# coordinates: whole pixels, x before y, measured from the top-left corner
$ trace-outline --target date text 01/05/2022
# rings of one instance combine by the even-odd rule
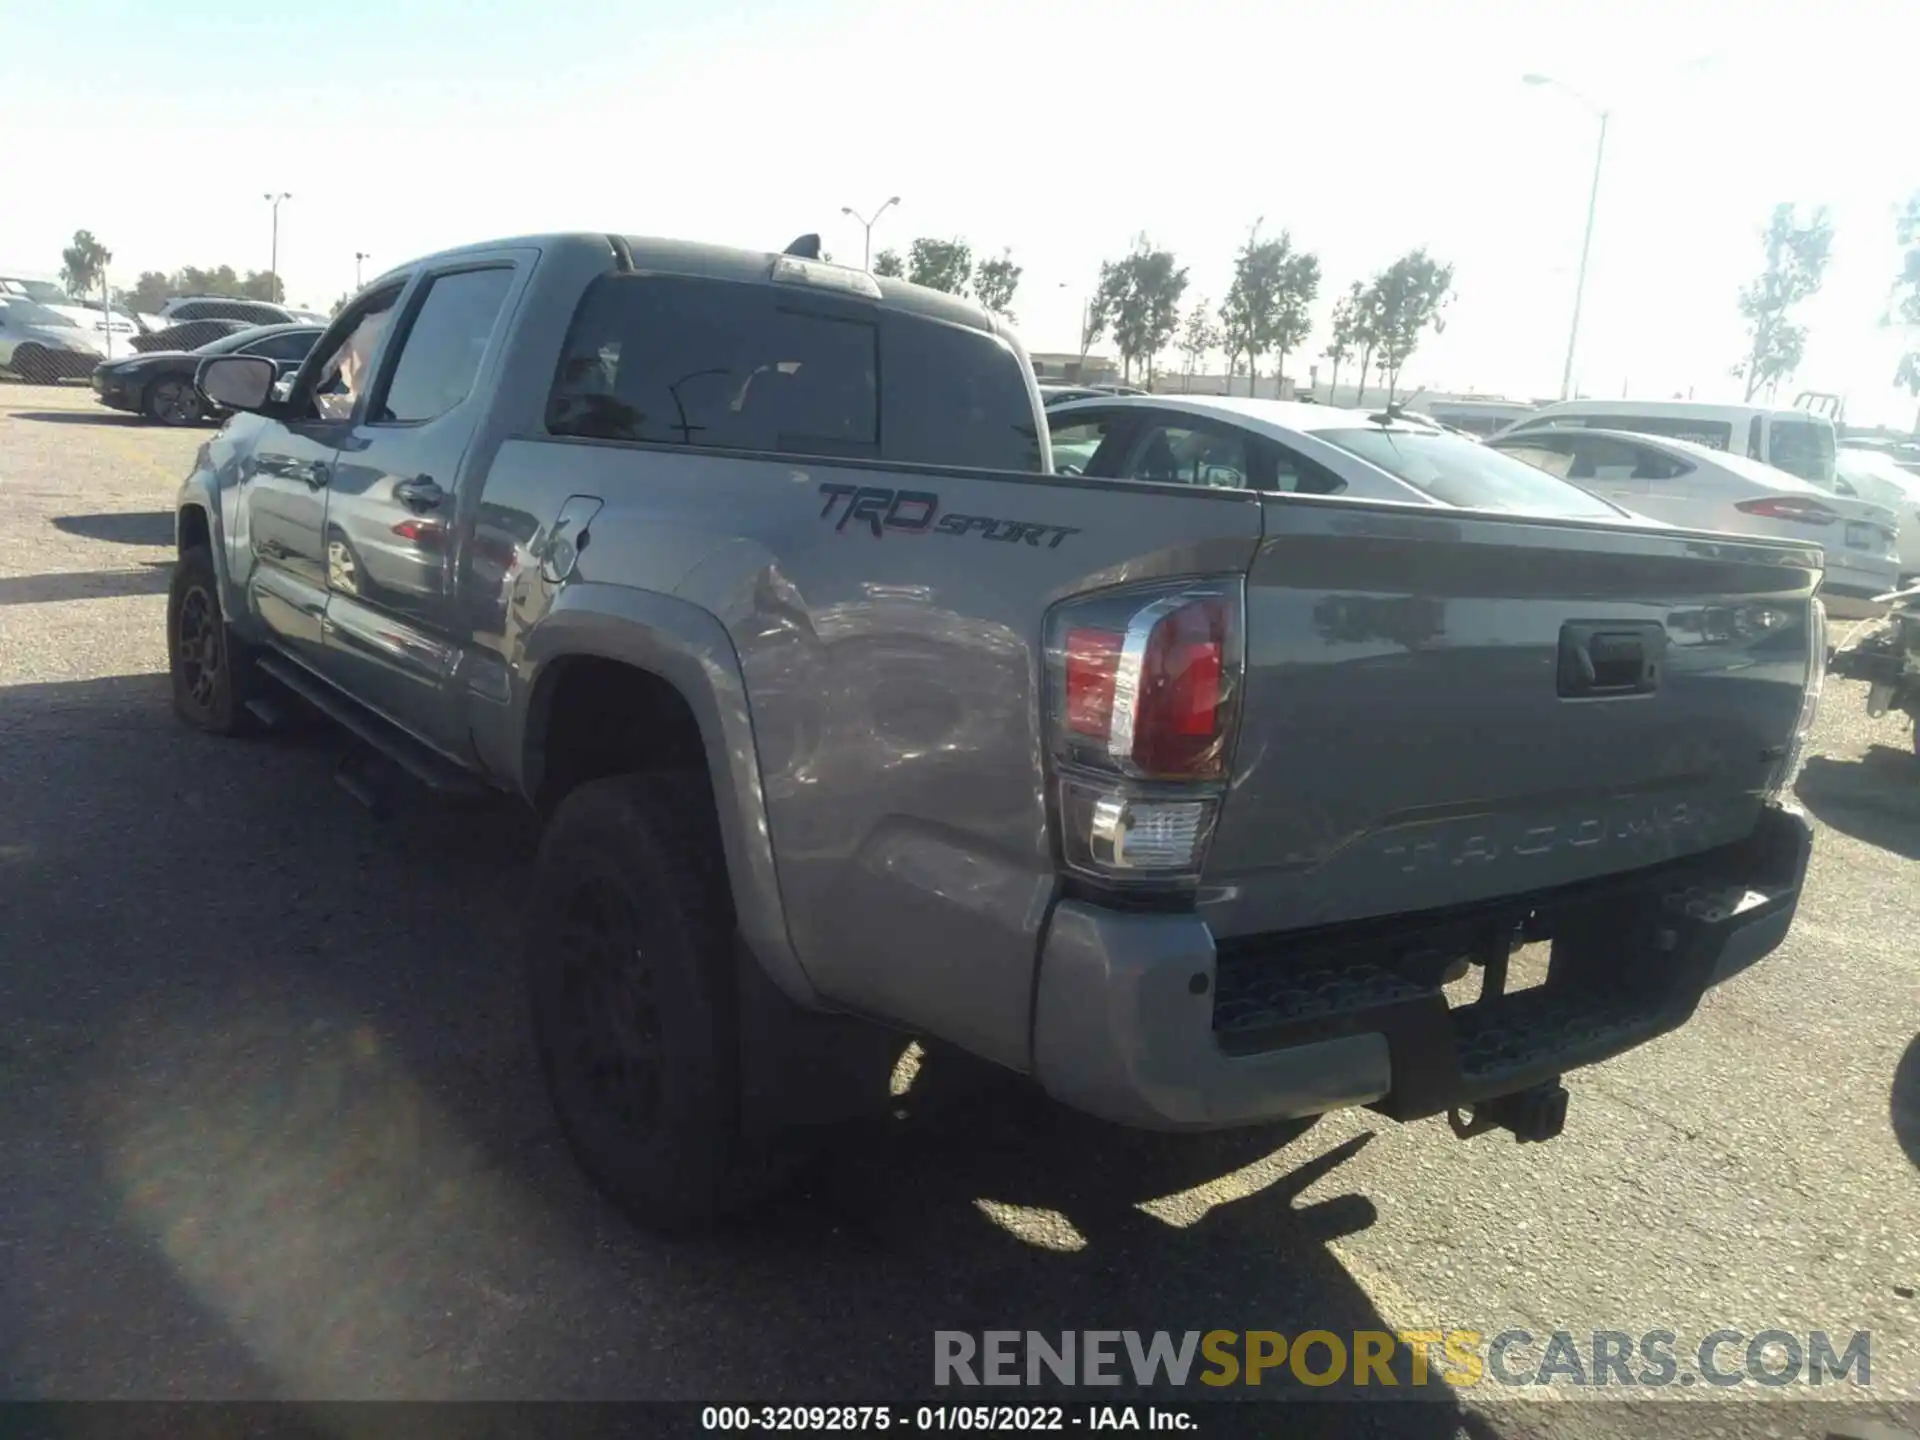
[[[918,1432],[960,1431],[997,1434],[1012,1431],[1125,1430],[1185,1433],[1199,1428],[1187,1410],[1141,1405],[1041,1405],[921,1405],[916,1407],[868,1406],[706,1406],[701,1411],[701,1430],[764,1433],[908,1430]]]

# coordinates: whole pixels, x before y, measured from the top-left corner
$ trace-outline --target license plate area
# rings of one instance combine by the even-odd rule
[[[1875,550],[1881,545],[1881,535],[1875,526],[1862,522],[1847,522],[1845,534],[1845,543],[1850,548],[1862,550]]]

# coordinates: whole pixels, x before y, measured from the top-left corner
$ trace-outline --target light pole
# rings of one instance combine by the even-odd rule
[[[270,267],[269,298],[277,302],[279,295],[279,286],[277,278],[277,258],[278,210],[281,202],[291,197],[289,192],[266,192],[263,197],[270,203],[272,212],[272,247],[270,253]]]
[[[842,213],[854,218],[862,224],[865,232],[865,241],[863,251],[863,269],[871,269],[871,232],[874,225],[887,210],[900,202],[900,196],[891,197],[868,218],[863,217],[850,207],[842,206]]]
[[[1598,120],[1598,134],[1586,221],[1560,397],[1563,401],[1569,398],[1597,203],[1610,112],[1600,107],[1579,92],[1550,76],[1539,74],[1528,74],[1522,77],[1524,83],[1535,86],[1549,86],[1560,90],[1586,107]]]
[[[356,264],[356,277],[355,286],[356,292],[362,287],[362,264],[365,259],[371,258],[369,252],[356,251],[354,256]]]

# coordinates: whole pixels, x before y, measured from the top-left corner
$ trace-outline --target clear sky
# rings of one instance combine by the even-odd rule
[[[1597,123],[1575,98],[1519,83],[1523,72],[1547,72],[1613,111],[1577,374],[1589,393],[1739,395],[1727,369],[1743,353],[1735,294],[1761,261],[1757,232],[1776,201],[1830,204],[1838,233],[1826,290],[1804,313],[1813,335],[1798,381],[1783,387],[1847,392],[1850,419],[1910,421],[1915,406],[1890,386],[1899,339],[1877,326],[1896,264],[1894,209],[1920,182],[1915,103],[1920,7],[1914,0],[1464,0],[1450,4],[1072,0],[710,0],[695,6],[589,0],[332,0],[309,6],[175,0],[0,0],[0,265],[52,273],[74,229],[89,227],[114,251],[114,282],[187,264],[266,268],[269,190],[293,192],[281,211],[280,263],[292,301],[324,308],[352,284],[356,249],[378,266],[485,237],[573,227],[675,235],[776,249],[811,228],[841,260],[860,257],[860,230],[839,212],[903,196],[875,231],[875,248],[921,235],[963,236],[981,253],[1009,247],[1026,272],[1014,308],[1032,349],[1070,349],[1098,264],[1143,231],[1190,265],[1190,297],[1223,295],[1233,252],[1257,218],[1322,256],[1323,316],[1338,292],[1417,244],[1457,264],[1449,325],[1407,365],[1409,383],[1538,397],[1558,392]]]

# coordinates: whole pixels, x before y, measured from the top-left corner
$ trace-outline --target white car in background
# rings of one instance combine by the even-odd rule
[[[1835,618],[1861,618],[1881,612],[1874,600],[1895,589],[1901,572],[1898,547],[1904,514],[1888,506],[1842,495],[1763,463],[1692,441],[1589,428],[1529,428],[1488,438],[1483,444],[1580,486],[1639,514],[1684,528],[1765,536],[1819,544],[1826,555],[1826,576],[1819,593]]]
[[[1842,446],[1836,454],[1836,492],[1893,508],[1900,519],[1899,556],[1902,587],[1920,577],[1920,476],[1906,469],[1887,452]]]
[[[142,332],[140,322],[129,312],[116,306],[109,317],[104,311],[100,301],[75,298],[52,280],[18,274],[0,273],[0,299],[14,298],[32,302],[67,318],[98,341],[104,354],[110,346],[114,357],[133,354],[132,338]]]

